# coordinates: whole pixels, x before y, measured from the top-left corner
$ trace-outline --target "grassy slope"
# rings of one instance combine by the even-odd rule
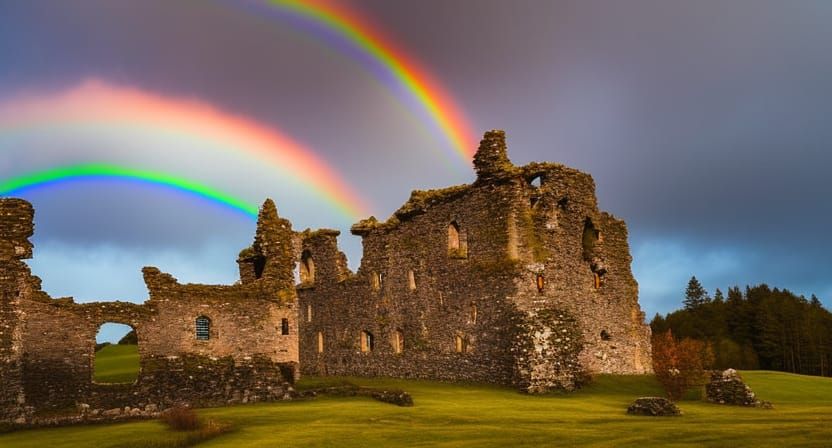
[[[354,379],[356,383],[402,388],[411,392],[417,405],[412,408],[401,408],[363,398],[321,398],[310,401],[249,405],[201,410],[200,415],[234,423],[240,430],[200,445],[206,447],[335,446],[432,446],[455,447],[488,446],[569,446],[578,444],[592,446],[829,446],[832,440],[832,379],[809,377],[771,372],[744,372],[747,382],[762,398],[775,402],[775,410],[749,409],[715,405],[697,401],[684,401],[679,404],[686,415],[676,418],[654,418],[626,416],[625,407],[637,396],[658,394],[659,390],[651,377],[599,377],[591,387],[572,395],[526,396],[511,390],[479,385],[464,386],[430,382]],[[162,441],[176,436],[155,421],[26,431],[0,436],[0,447],[60,447],[83,446],[114,447],[127,441],[146,440]],[[301,386],[323,381],[307,378]]]
[[[138,345],[110,345],[103,348],[96,353],[95,362],[95,381],[102,383],[130,383],[135,381],[138,375],[139,370]]]

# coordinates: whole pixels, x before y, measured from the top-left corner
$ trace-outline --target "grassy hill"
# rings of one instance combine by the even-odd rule
[[[96,353],[95,362],[95,370],[94,377],[96,382],[103,383],[129,383],[133,382],[137,379],[139,368],[138,345],[109,345],[104,347]]]
[[[357,384],[401,388],[412,393],[415,403],[413,408],[402,408],[364,398],[344,398],[324,397],[308,401],[247,405],[199,410],[201,416],[233,423],[237,431],[199,445],[207,447],[335,446],[339,447],[406,446],[473,447],[478,446],[754,446],[829,446],[832,439],[832,379],[801,376],[776,372],[744,371],[745,379],[761,398],[772,401],[776,407],[773,411],[715,405],[700,401],[683,401],[679,404],[685,415],[681,417],[654,418],[625,415],[626,406],[637,396],[661,394],[655,380],[647,376],[599,376],[591,387],[570,395],[528,396],[509,389],[480,385],[463,385],[421,381],[348,379]],[[185,436],[169,431],[157,421],[22,431],[0,436],[0,447],[64,447],[87,446],[106,447],[173,446]],[[310,387],[342,381],[338,379],[305,378],[299,386]]]

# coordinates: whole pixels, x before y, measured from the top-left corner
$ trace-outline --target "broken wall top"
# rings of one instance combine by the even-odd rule
[[[0,203],[0,260],[28,259],[32,257],[33,246],[29,239],[33,234],[34,230],[33,220],[34,216],[34,208],[30,203],[22,199],[8,198],[1,198]]]

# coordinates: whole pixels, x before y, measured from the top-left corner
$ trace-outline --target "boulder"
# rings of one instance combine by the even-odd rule
[[[658,416],[678,416],[682,414],[679,408],[674,403],[667,399],[662,397],[642,397],[635,400],[627,409],[627,413],[633,415]]]
[[[737,371],[733,369],[728,369],[724,371],[716,371],[712,372],[710,381],[706,386],[706,394],[707,400],[713,403],[751,407],[772,408],[771,403],[759,400],[754,392],[746,385]]]

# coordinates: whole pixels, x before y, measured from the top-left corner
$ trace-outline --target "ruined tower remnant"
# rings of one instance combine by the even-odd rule
[[[357,274],[346,273],[342,255],[335,246],[337,233],[307,234],[300,249],[322,269],[312,282],[302,283],[299,292],[301,314],[300,361],[302,372],[310,374],[353,375],[481,381],[511,385],[530,392],[577,388],[586,373],[650,373],[650,333],[637,300],[637,285],[633,277],[625,223],[597,208],[594,183],[590,175],[554,163],[533,163],[518,168],[509,161],[503,130],[486,132],[473,161],[477,177],[473,184],[428,191],[413,191],[409,200],[384,223],[371,217],[352,226],[352,233],[363,238],[364,254]]]

